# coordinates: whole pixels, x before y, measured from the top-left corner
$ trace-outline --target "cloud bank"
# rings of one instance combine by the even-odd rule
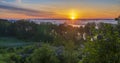
[[[21,3],[23,1],[21,0],[16,0],[16,3]]]
[[[0,1],[0,11],[3,10],[5,10],[5,13],[7,10],[9,14],[10,11],[11,13],[24,14],[28,16],[42,17],[52,15],[56,15],[54,14],[56,13],[47,11],[41,10],[36,10],[28,8],[24,8],[20,6],[15,5],[17,4],[13,5],[8,3],[4,1],[4,2],[1,0]],[[16,0],[16,2],[21,3],[21,0]]]

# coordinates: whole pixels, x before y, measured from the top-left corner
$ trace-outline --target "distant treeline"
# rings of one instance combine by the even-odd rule
[[[29,41],[44,42],[52,42],[58,38],[60,39],[61,38],[65,40],[72,40],[76,42],[79,41],[81,41],[86,40],[84,39],[88,37],[86,36],[92,36],[90,37],[94,36],[97,31],[100,31],[106,32],[107,29],[105,27],[109,26],[112,27],[113,30],[110,31],[113,32],[111,31],[118,30],[119,32],[119,26],[116,27],[116,28],[112,26],[117,26],[115,25],[108,24],[102,23],[101,23],[98,25],[97,25],[99,29],[99,30],[96,28],[96,24],[94,23],[89,23],[84,26],[86,27],[73,27],[69,25],[65,24],[56,25],[51,23],[47,23],[49,22],[45,23],[37,24],[32,21],[24,20],[20,20],[13,22],[7,21],[9,20],[0,19],[0,37],[13,37],[24,40]]]
[[[53,39],[52,36],[50,36],[51,31],[54,25],[50,23],[38,24],[34,24],[36,23],[25,20],[19,20],[15,22],[11,22],[7,20],[0,19],[0,37],[14,37],[25,40],[29,40],[32,41],[30,40],[35,41],[51,41]]]

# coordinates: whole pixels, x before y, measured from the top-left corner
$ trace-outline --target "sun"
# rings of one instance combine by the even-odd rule
[[[69,16],[71,20],[73,20],[77,19],[78,16],[76,11],[72,10],[72,12],[71,10]]]
[[[75,20],[75,17],[73,16],[70,17],[72,18],[70,19]]]

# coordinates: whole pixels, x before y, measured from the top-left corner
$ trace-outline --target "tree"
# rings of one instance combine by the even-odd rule
[[[9,29],[11,25],[11,23],[7,20],[0,19],[0,36],[9,36],[9,35],[11,31],[9,31]]]
[[[65,45],[65,49],[62,54],[60,58],[61,62],[59,63],[78,63],[79,61],[79,57],[80,55],[78,50],[75,50],[76,46],[75,48],[75,45],[73,41],[69,41],[67,42],[66,40]]]
[[[44,45],[40,48],[35,50],[34,52],[27,61],[29,62],[27,63],[49,63],[47,62],[52,63],[59,63],[59,59],[58,61],[57,57],[55,53],[55,50],[51,47],[48,45]],[[29,60],[30,59],[32,60]]]
[[[113,33],[109,32],[102,37],[104,38],[99,40],[98,38],[96,41],[91,41],[87,42],[83,51],[84,51],[83,58],[81,62],[82,63],[120,63],[120,40],[118,36],[119,36],[118,32],[114,31]],[[110,28],[105,28],[108,29]]]
[[[48,42],[52,42],[53,40],[53,35],[51,33],[53,24],[49,23],[42,23],[38,25],[37,28],[34,39],[35,41]]]
[[[37,24],[36,24],[32,22],[30,22],[26,20],[20,20],[14,23],[14,25],[15,29],[14,29],[16,37],[15,35],[15,37],[26,40],[30,39],[28,40],[32,40],[36,32],[36,30]]]

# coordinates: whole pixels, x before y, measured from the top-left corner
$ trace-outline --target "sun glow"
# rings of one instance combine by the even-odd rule
[[[70,18],[73,20],[76,18],[73,16]]]
[[[70,19],[74,20],[78,18],[77,12],[75,10],[71,10],[73,11],[70,11],[69,18],[70,16]]]

